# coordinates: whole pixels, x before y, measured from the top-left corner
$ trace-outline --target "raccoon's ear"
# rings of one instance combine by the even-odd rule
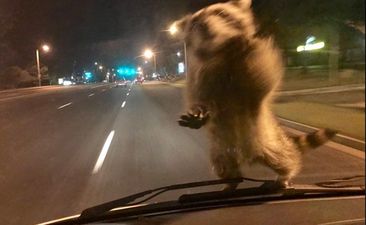
[[[178,30],[178,31],[183,32],[185,32],[187,27],[188,27],[191,22],[192,15],[186,15],[186,16],[179,20],[174,23],[176,26]]]
[[[250,9],[252,2],[252,0],[233,0],[233,4],[234,4],[239,7],[243,9],[244,10]]]

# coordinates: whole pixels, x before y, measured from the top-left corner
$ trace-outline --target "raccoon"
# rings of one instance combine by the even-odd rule
[[[281,81],[283,70],[280,51],[276,48],[272,38],[257,35],[257,28],[251,8],[251,0],[234,0],[229,2],[214,4],[182,19],[175,23],[181,38],[185,41],[189,58],[186,93],[187,113],[180,117],[179,125],[197,130],[203,126],[207,128],[211,143],[210,152],[214,171],[221,178],[234,178],[242,176],[240,166],[246,163],[261,163],[273,169],[279,175],[276,183],[282,187],[289,186],[289,181],[300,171],[302,154],[307,149],[318,147],[335,135],[334,131],[327,129],[302,137],[289,137],[279,125],[271,110],[274,93]],[[237,188],[234,184],[227,187],[229,189]]]

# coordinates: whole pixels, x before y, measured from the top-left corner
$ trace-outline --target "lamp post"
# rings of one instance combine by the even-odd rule
[[[188,61],[187,48],[186,43],[183,39],[184,51],[184,58],[185,70],[185,74],[187,78],[188,76]],[[169,33],[173,36],[175,36],[179,31],[178,27],[177,27],[176,23],[173,23],[169,28]]]
[[[147,59],[149,59],[153,58],[154,62],[154,72],[156,75],[157,71],[156,58],[156,54],[150,49],[146,49],[143,54],[143,56]]]
[[[40,56],[39,56],[40,54],[38,49],[36,49],[36,56],[37,70],[38,82],[38,86],[41,86],[41,78],[40,63]],[[46,53],[50,51],[50,46],[45,44],[41,46],[41,49]]]

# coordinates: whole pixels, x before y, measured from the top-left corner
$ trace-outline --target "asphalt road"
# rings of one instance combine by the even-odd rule
[[[165,85],[147,84],[142,86],[135,85],[130,88],[116,88],[110,85],[94,85],[64,88],[37,89],[25,94],[14,92],[0,94],[0,224],[31,224],[76,214],[85,208],[144,190],[172,184],[205,180],[215,178],[210,168],[207,151],[208,141],[203,130],[192,130],[179,127],[176,121],[183,108],[181,89]],[[363,174],[365,168],[364,159],[348,154],[346,147],[338,145],[328,145],[320,148],[306,155],[304,159],[304,168],[294,182],[301,183],[312,183],[332,178]],[[274,174],[266,168],[256,166],[246,169],[246,175],[258,178],[275,178]],[[170,193],[159,198],[166,199],[177,197],[177,193]]]

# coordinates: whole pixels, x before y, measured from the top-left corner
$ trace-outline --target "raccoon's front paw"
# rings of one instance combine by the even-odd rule
[[[192,107],[192,109],[187,114],[181,115],[180,119],[178,122],[180,126],[187,127],[194,129],[198,129],[205,125],[207,121],[209,118],[209,114],[207,110],[204,107],[200,106],[194,106],[196,107]]]

